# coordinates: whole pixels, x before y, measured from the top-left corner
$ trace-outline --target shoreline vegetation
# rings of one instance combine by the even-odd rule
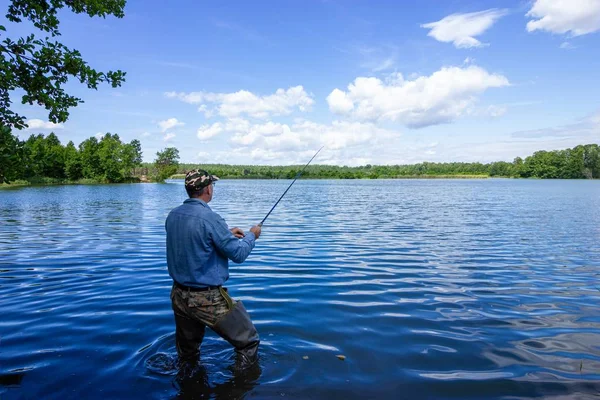
[[[337,178],[333,177],[321,177],[319,176],[305,177],[303,173],[303,179],[487,179],[491,177],[487,175],[410,175],[406,175],[394,177],[381,177],[375,178],[365,177],[347,178],[341,177]],[[258,176],[226,176],[225,179],[237,180],[270,179],[294,179],[286,177],[278,178]],[[184,179],[186,174],[175,174],[169,178],[172,179]]]
[[[301,169],[302,165],[273,166],[259,165],[197,164],[179,163],[179,150],[170,146],[158,152],[153,163],[142,163],[142,152],[140,140],[135,139],[128,143],[122,142],[117,134],[107,133],[100,137],[91,137],[80,143],[77,148],[71,140],[65,147],[54,133],[47,135],[33,134],[26,140],[21,140],[6,127],[0,127],[0,188],[6,188],[33,185],[91,184],[161,182],[169,178],[182,179],[186,171],[196,168],[202,168],[223,179],[293,179]],[[368,165],[354,167],[314,164],[307,167],[303,174],[302,179],[475,179],[498,178],[573,179],[600,179],[600,145],[588,144],[562,150],[538,151],[524,159],[517,157],[512,162],[468,163],[461,162],[443,163],[425,162],[407,165]]]

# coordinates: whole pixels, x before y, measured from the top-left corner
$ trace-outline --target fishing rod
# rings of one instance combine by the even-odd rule
[[[263,219],[258,225],[258,226],[262,227],[263,224],[268,217],[278,204],[288,191],[294,183],[301,175],[307,167],[318,154],[322,149],[325,146],[321,147],[309,161],[297,175],[285,191],[273,206],[271,209]]]

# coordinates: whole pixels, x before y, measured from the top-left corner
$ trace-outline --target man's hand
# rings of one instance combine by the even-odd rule
[[[259,225],[254,225],[250,230],[250,232],[254,233],[254,234],[257,240],[258,239],[261,233],[261,226]]]
[[[235,237],[242,239],[245,235],[242,229],[241,229],[237,227],[233,227],[235,228],[231,228],[230,230]]]

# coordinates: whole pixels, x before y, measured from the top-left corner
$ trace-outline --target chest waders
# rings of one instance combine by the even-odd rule
[[[241,301],[233,301],[225,289],[220,286],[219,291],[228,304],[229,312],[220,318],[211,328],[216,333],[228,342],[235,348],[236,354],[236,359],[235,368],[239,370],[246,369],[256,362],[257,358],[258,348],[260,342],[258,333],[246,309]]]

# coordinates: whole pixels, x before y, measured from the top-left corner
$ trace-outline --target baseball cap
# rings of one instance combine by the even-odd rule
[[[209,185],[214,182],[219,180],[218,177],[210,174],[206,171],[201,169],[194,169],[186,173],[185,180],[185,186],[188,188],[193,188],[200,189]]]

